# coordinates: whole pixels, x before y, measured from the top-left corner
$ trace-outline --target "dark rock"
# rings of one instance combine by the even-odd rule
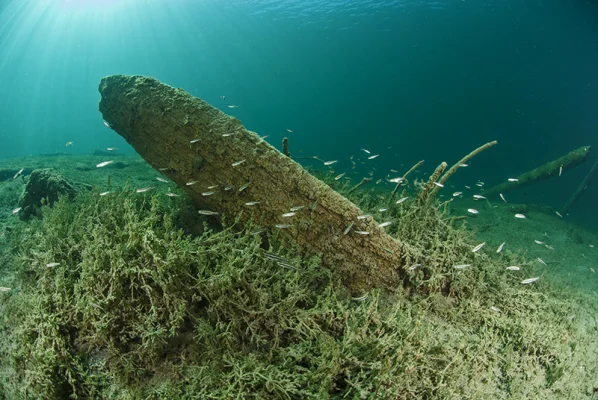
[[[22,208],[20,215],[20,219],[28,219],[31,215],[36,216],[40,215],[40,207],[47,204],[51,206],[54,202],[58,200],[60,196],[67,196],[72,199],[77,193],[70,183],[53,169],[38,169],[32,171],[29,178],[23,193],[20,198],[19,203]]]

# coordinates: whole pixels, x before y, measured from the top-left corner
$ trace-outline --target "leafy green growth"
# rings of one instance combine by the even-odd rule
[[[0,294],[2,373],[0,383],[6,397],[50,399],[77,398],[131,399],[142,398],[355,399],[444,398],[551,398],[587,396],[598,370],[595,353],[596,324],[577,324],[586,315],[575,299],[540,281],[536,287],[522,287],[492,257],[471,253],[471,239],[464,230],[455,228],[435,204],[392,208],[392,216],[397,222],[388,230],[412,247],[417,259],[404,261],[423,265],[405,275],[408,284],[391,292],[372,291],[364,301],[352,300],[342,289],[338,275],[320,266],[317,259],[299,259],[290,245],[256,233],[256,227],[224,222],[219,231],[203,228],[198,236],[188,236],[179,228],[185,204],[171,204],[157,197],[147,197],[124,190],[105,197],[90,192],[71,202],[63,198],[51,209],[43,209],[44,218],[11,234],[15,251],[1,256],[21,270],[21,289]],[[358,192],[353,200],[374,214],[383,202],[374,194]],[[286,268],[265,256],[265,249],[287,259],[297,270]],[[454,263],[473,263],[477,268],[460,271],[453,268]]]

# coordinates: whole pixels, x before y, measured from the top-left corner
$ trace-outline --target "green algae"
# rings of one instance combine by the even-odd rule
[[[386,230],[410,246],[413,260],[404,260],[408,266],[419,262],[422,266],[404,274],[404,284],[391,291],[372,290],[364,301],[353,301],[334,272],[321,267],[318,258],[300,259],[290,244],[229,220],[217,229],[188,227],[189,206],[183,198],[175,203],[163,197],[139,195],[126,188],[101,198],[96,191],[81,195],[75,202],[63,198],[52,208],[43,208],[43,219],[19,225],[11,231],[2,256],[3,274],[9,269],[15,276],[12,292],[0,294],[2,370],[0,388],[6,398],[182,398],[338,398],[389,399],[412,398],[590,398],[597,374],[595,311],[584,298],[542,280],[527,288],[504,269],[505,262],[538,268],[518,255],[505,251],[501,260],[487,254],[470,252],[476,240],[447,214],[449,204],[408,202],[389,210],[394,223]],[[379,220],[388,217],[377,210],[389,201],[383,190],[353,192],[350,199]],[[299,267],[298,271],[283,268],[263,255],[267,249]],[[471,263],[473,267],[462,271],[453,268],[456,263]],[[341,193],[351,186],[330,180]],[[58,267],[45,267],[49,262],[60,262]]]

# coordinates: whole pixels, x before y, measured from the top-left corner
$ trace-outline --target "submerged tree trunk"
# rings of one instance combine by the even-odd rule
[[[391,237],[371,219],[357,219],[362,212],[357,206],[308,173],[297,163],[268,144],[255,133],[247,130],[239,121],[180,89],[176,89],[149,77],[116,75],[102,79],[99,88],[101,99],[99,107],[104,119],[110,127],[126,139],[149,164],[171,179],[190,196],[200,209],[216,212],[231,219],[240,214],[243,222],[251,220],[271,230],[279,230],[283,237],[295,242],[303,255],[322,254],[323,265],[340,272],[346,286],[354,293],[375,286],[391,287],[398,284],[403,266],[409,261],[406,246]],[[293,215],[287,215],[299,207]]]

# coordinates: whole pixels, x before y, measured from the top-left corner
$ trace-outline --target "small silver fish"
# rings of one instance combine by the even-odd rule
[[[559,178],[562,174],[563,168],[562,164],[559,169]]]
[[[476,253],[477,252],[484,247],[486,243],[484,241],[483,243],[476,245],[472,250],[473,253]]]
[[[291,208],[290,209],[291,212],[295,212],[300,210],[304,208],[305,206],[303,205],[299,205],[301,206],[295,206]]]
[[[179,195],[174,193],[169,193],[171,192],[164,194],[169,197],[179,197]]]
[[[204,210],[198,210],[198,213],[202,215],[206,215],[210,216],[215,215],[219,215],[219,213],[214,211]]]
[[[197,184],[199,181],[195,180],[197,181],[191,181],[186,183],[187,186],[189,186]]]
[[[383,228],[388,226],[392,224],[392,221],[389,221],[385,222],[378,224],[378,227]]]
[[[343,234],[346,235],[349,233],[354,224],[354,222],[351,222],[348,227],[344,230]]]
[[[519,180],[516,178],[508,178],[508,181],[511,182],[516,182]]]
[[[282,214],[282,217],[285,218],[291,217],[295,215],[297,213],[293,212],[290,212]]]
[[[254,206],[261,203],[259,202],[261,201],[249,201],[251,202],[246,202],[245,205],[248,206]]]
[[[136,193],[143,193],[151,190],[155,188],[153,187],[144,187],[146,188],[142,188],[136,189]]]
[[[499,193],[499,195],[504,202],[507,203],[506,199],[505,198],[502,193]]]
[[[479,214],[479,211],[475,210],[477,209],[470,208],[466,210],[468,211],[468,212],[472,214]]]
[[[493,311],[498,312],[496,313],[500,313],[502,312],[500,308],[493,306],[492,306],[489,308]]]
[[[99,196],[105,196],[109,194],[110,192],[111,191],[107,191],[99,193]]]
[[[235,132],[231,133],[222,134],[222,137],[228,137],[232,136],[236,134]]]
[[[214,194],[216,192],[214,191],[209,191],[207,192],[203,192],[201,193],[203,197],[204,196],[209,196]]]
[[[474,194],[473,197],[473,198],[477,200],[481,199],[485,199],[487,198],[481,195]]]
[[[196,143],[200,141],[199,137],[198,139],[196,139],[190,140],[190,144],[192,144]]]
[[[404,196],[406,197],[401,198],[398,200],[397,200],[395,204],[400,204],[404,202],[408,199],[408,196]]]
[[[226,107],[233,109],[239,108],[239,106],[237,105],[229,105]]]
[[[444,186],[444,185],[438,182],[433,182],[434,184],[435,185],[441,188],[445,187]]]
[[[547,266],[546,261],[545,263],[543,259],[538,257],[537,260],[537,261],[546,266]]]
[[[15,180],[18,176],[22,175],[21,174],[24,170],[24,168],[22,168],[13,176],[13,180]]]
[[[563,216],[557,211],[555,211],[556,215],[560,217],[561,218],[563,218]]]
[[[358,297],[354,297],[350,298],[354,301],[356,301],[360,302],[364,301],[368,298],[368,294],[366,293],[365,295]]]
[[[217,188],[219,185],[210,185],[212,186],[208,186],[207,189],[209,189],[209,190]]]
[[[223,189],[226,191],[229,191],[233,189],[233,186],[231,185],[227,186]]]
[[[359,220],[363,220],[368,218],[372,216],[368,214],[364,214],[366,215],[361,215],[356,218]]]
[[[422,264],[414,264],[414,265],[408,268],[408,270],[412,271],[419,267],[421,267]]]
[[[249,182],[241,186],[238,190],[240,192],[244,191],[250,184],[252,182]]]
[[[338,180],[342,178],[346,173],[342,173],[338,175],[334,178],[334,179],[338,181]]]
[[[470,189],[471,189],[471,187],[467,185],[464,185],[465,188]]]
[[[12,214],[15,214],[19,212],[19,211],[23,208],[20,207],[16,208],[12,210]]]
[[[325,167],[326,166],[329,166],[334,164],[338,162],[338,160],[334,160],[332,161],[328,161],[324,162]]]
[[[471,264],[461,264],[459,265],[455,265],[454,268],[457,269],[463,269],[471,266]]]
[[[459,167],[468,167],[469,165],[470,164],[461,163],[463,164],[459,164]]]
[[[368,154],[370,154],[372,153],[368,150],[364,148],[361,149],[361,150]]]
[[[530,284],[535,282],[540,278],[538,277],[532,277],[534,278],[529,278],[522,281],[521,280],[521,284]]]
[[[55,267],[60,265],[60,263],[56,262],[53,262],[46,264],[46,267],[49,268]]]
[[[503,249],[506,243],[507,242],[504,242],[500,244],[496,251],[496,253],[500,253]]]
[[[157,180],[164,183],[168,183],[168,180],[165,179],[160,177],[156,177]]]
[[[377,211],[381,212],[385,212],[389,209],[387,208],[381,208]]]
[[[541,241],[537,240],[534,240],[535,243],[540,245],[544,245],[545,243]]]
[[[112,128],[111,124],[109,123],[105,120],[103,120],[104,125],[109,128]]]
[[[114,147],[113,147],[109,147],[105,149],[108,151],[116,151],[119,149]]]
[[[113,160],[109,161],[102,162],[96,165],[96,168],[100,168],[108,165],[114,162]]]
[[[294,225],[290,224],[276,224],[275,227],[279,229],[286,229],[294,227]]]
[[[375,158],[379,157],[380,154],[376,154],[376,155],[369,156],[368,159],[369,160],[375,159]]]
[[[361,235],[369,235],[370,233],[368,231],[356,230],[354,232]]]
[[[506,270],[511,271],[519,271],[520,269],[520,267],[516,266],[510,266],[506,268]]]
[[[515,214],[515,218],[521,219],[525,219],[527,217],[523,214]]]
[[[238,166],[242,164],[247,160],[244,159],[242,160],[240,160],[235,162],[230,165],[233,167],[234,167]]]
[[[456,197],[462,195],[463,192],[457,191],[459,192],[455,192],[451,195],[454,197]]]
[[[550,250],[554,250],[554,247],[550,246],[551,245],[544,244],[545,247]]]
[[[404,178],[402,177],[399,177],[391,179],[390,178],[389,182],[396,183],[400,183],[404,181]]]

